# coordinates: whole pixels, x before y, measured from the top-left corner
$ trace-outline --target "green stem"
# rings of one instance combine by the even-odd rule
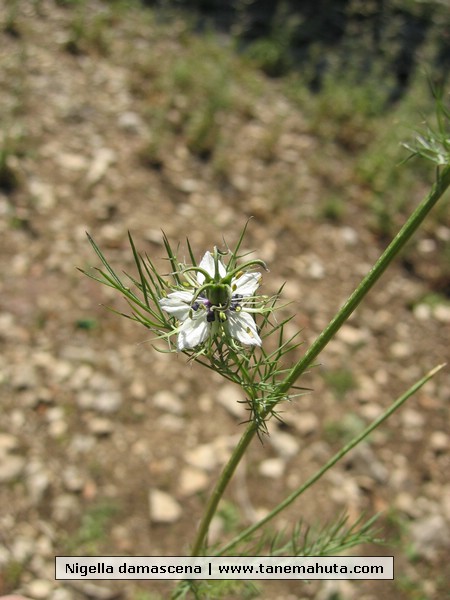
[[[296,490],[286,498],[261,520],[246,529],[227,544],[218,552],[214,554],[219,556],[230,550],[268,522],[281,512],[317,481],[332,467],[387,419],[410,397],[428,381],[440,370],[446,365],[442,364],[433,369],[393,403],[384,413],[334,455],[329,461]]]
[[[419,205],[374,265],[339,311],[313,343],[302,358],[293,368],[278,388],[281,395],[286,394],[298,378],[312,363],[354,311],[373,286],[416,231],[439,199],[450,185],[450,166],[446,166],[438,177],[429,194]]]
[[[279,385],[277,391],[280,399],[287,394],[298,378],[312,363],[350,316],[400,251],[409,240],[450,184],[450,166],[446,166],[438,175],[436,181],[427,197],[422,201],[386,249],[343,306],[313,343],[305,354],[291,370],[286,377]],[[257,428],[254,423],[249,423],[240,440],[223,470],[209,501],[198,530],[191,555],[197,556],[202,554],[208,530],[220,500],[235,470],[256,432]],[[263,419],[269,414],[270,408],[262,415]]]

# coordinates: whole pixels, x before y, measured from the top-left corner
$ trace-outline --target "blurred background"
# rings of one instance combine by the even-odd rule
[[[101,266],[85,237],[88,230],[118,271],[134,272],[126,231],[131,230],[137,247],[167,272],[161,229],[184,259],[187,235],[199,259],[212,245],[234,244],[251,215],[244,247],[269,264],[262,291],[274,294],[285,281],[282,315],[295,314],[289,332],[301,331],[302,346],[291,356],[294,361],[328,322],[427,191],[434,177],[433,166],[408,157],[400,142],[411,142],[426,120],[435,125],[431,86],[447,86],[450,57],[449,4],[440,0],[316,1],[178,1],[4,0],[0,2],[0,384],[0,593],[19,591],[34,599],[66,600],[99,599],[155,600],[168,597],[170,586],[161,582],[54,581],[54,555],[186,555],[210,490],[242,431],[247,414],[239,389],[181,356],[156,353],[149,332],[105,309],[127,310],[124,301],[75,269]],[[271,436],[253,444],[222,504],[212,532],[212,541],[227,538],[268,511],[433,366],[448,359],[450,324],[450,224],[447,194],[400,257],[300,383],[312,391],[283,407],[284,423],[271,423]],[[268,582],[255,593],[225,582],[220,598],[351,600],[440,600],[447,597],[450,529],[449,369],[442,371],[375,435],[338,465],[280,519],[276,527],[288,528],[301,519],[313,528],[346,512],[352,520],[381,511],[380,534],[387,544],[362,548],[355,553],[395,555],[395,581]]]

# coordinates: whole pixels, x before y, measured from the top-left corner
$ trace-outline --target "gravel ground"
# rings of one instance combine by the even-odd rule
[[[147,112],[160,93],[143,74],[143,56],[151,51],[155,61],[184,51],[179,22],[156,35],[155,24],[136,13],[107,25],[107,51],[83,39],[75,49],[70,45],[75,11],[53,2],[22,2],[12,26],[2,28],[0,58],[1,100],[4,114],[13,115],[12,130],[21,147],[7,158],[14,185],[1,185],[0,408],[0,593],[21,592],[33,600],[141,599],[168,595],[165,583],[54,581],[54,554],[166,555],[187,553],[209,490],[239,436],[245,416],[239,389],[181,357],[154,352],[147,332],[105,310],[102,303],[124,310],[120,299],[76,271],[76,267],[99,266],[84,234],[89,230],[119,271],[131,269],[132,257],[127,242],[127,230],[132,231],[136,244],[164,268],[161,228],[175,245],[188,237],[199,257],[224,237],[232,245],[249,216],[253,216],[245,244],[271,267],[264,279],[264,293],[274,293],[285,280],[283,298],[296,315],[290,328],[310,343],[383,250],[356,201],[361,190],[349,185],[349,212],[345,224],[317,220],[317,202],[328,183],[317,171],[317,155],[323,151],[301,115],[277,90],[276,83],[260,81],[264,93],[252,105],[252,115],[224,113],[223,120],[234,150],[227,155],[227,179],[219,178],[212,163],[191,153],[182,134],[163,147],[159,164],[143,164],[142,153],[152,135]],[[432,306],[420,300],[430,291],[439,243],[450,238],[450,229],[442,224],[415,246],[422,276],[417,278],[397,261],[301,382],[313,391],[285,406],[284,424],[271,423],[269,439],[254,442],[214,526],[213,537],[227,534],[234,518],[247,525],[270,508],[332,455],[339,443],[375,417],[418,378],[448,357],[450,307],[443,302]],[[353,452],[282,518],[280,527],[302,517],[309,525],[347,511],[351,518],[380,511],[386,547],[366,548],[365,552],[395,554],[395,582],[267,583],[262,599],[441,599],[446,597],[450,527],[449,369],[445,369],[364,445]],[[339,159],[339,148],[328,145],[321,156],[330,176],[345,182],[349,167]],[[271,160],[262,152],[264,136],[274,123],[281,126]],[[295,200],[279,202],[275,182],[290,180]],[[92,2],[92,19],[104,13]]]

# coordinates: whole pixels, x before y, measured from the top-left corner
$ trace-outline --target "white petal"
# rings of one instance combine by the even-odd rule
[[[214,258],[211,252],[207,251],[200,262],[199,267],[203,269],[214,279],[215,273],[215,269]],[[226,269],[220,259],[218,261],[218,267],[220,279],[226,276]],[[197,275],[197,280],[200,285],[204,284],[205,279],[204,275],[200,271]]]
[[[235,312],[228,311],[226,325],[228,328],[230,335],[244,344],[261,346],[262,342],[257,332],[256,324],[251,315],[243,311]]]
[[[203,316],[194,320],[189,318],[184,321],[179,331],[177,342],[177,347],[179,351],[186,349],[191,349],[203,342],[207,339],[209,333],[210,325],[206,319],[206,312],[204,318]]]
[[[261,273],[253,273],[247,272],[237,278],[233,278],[231,285],[233,293],[240,294],[244,296],[252,296],[255,292],[259,285],[261,278]]]
[[[159,299],[159,304],[164,311],[183,321],[188,318],[191,303],[194,296],[191,292],[184,291],[171,292],[167,297]]]

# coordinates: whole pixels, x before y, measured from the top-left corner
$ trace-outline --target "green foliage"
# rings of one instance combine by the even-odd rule
[[[102,501],[88,508],[82,516],[81,523],[77,532],[66,540],[66,545],[69,552],[77,552],[84,555],[92,555],[101,554],[101,549],[107,538],[111,521],[117,514],[119,510],[117,504],[111,501]]]
[[[228,501],[224,500],[220,505],[217,512],[223,523],[224,529],[225,532],[230,533],[230,532],[235,533],[237,528],[241,522],[241,518],[238,510],[236,506],[232,503]]]
[[[187,581],[179,584],[172,595],[170,600],[182,600],[189,597],[195,598],[197,600],[227,600],[231,598],[238,598],[242,600],[250,600],[259,596],[259,588],[253,581],[235,580],[210,580],[201,582],[193,581]]]
[[[348,369],[342,368],[343,369],[327,370],[323,372],[323,377],[335,395],[339,400],[343,399],[347,393],[356,387],[356,384],[353,373]]]
[[[20,583],[23,571],[24,571],[25,567],[22,563],[14,560],[8,562],[4,565],[2,565],[2,578],[6,589],[11,591],[15,589]]]
[[[330,442],[347,443],[357,432],[361,430],[363,423],[362,419],[353,413],[348,413],[342,417],[339,421],[326,421],[324,427],[325,436]]]

